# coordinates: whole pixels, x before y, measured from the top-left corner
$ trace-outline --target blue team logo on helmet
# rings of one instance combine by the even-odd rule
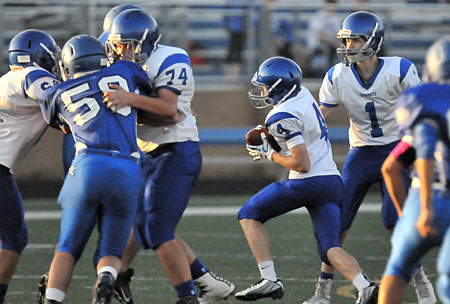
[[[138,9],[133,9],[129,10],[126,10],[121,13],[113,20],[106,45],[108,58],[111,62],[120,59],[129,60],[141,64],[145,63],[147,59],[156,48],[161,36],[160,35],[157,23],[153,17]]]
[[[104,47],[97,38],[87,35],[77,35],[66,42],[62,50],[60,63],[62,76],[64,80],[76,78],[101,69],[107,66],[107,60]]]
[[[423,71],[423,78],[424,82],[450,82],[450,35],[440,39],[432,44],[426,53],[424,70]]]
[[[249,91],[249,98],[252,105],[258,109],[267,107],[267,106],[280,104],[289,98],[295,96],[301,90],[302,72],[298,64],[289,58],[281,57],[272,57],[262,63],[252,78],[252,84],[256,87]]]
[[[341,39],[341,47],[336,49],[337,54],[340,60],[347,65],[353,63],[362,61],[371,56],[375,55],[380,49],[383,43],[384,37],[384,25],[380,18],[371,13],[363,11],[359,11],[351,14],[344,19],[342,26],[337,35],[337,38]],[[346,39],[359,39],[362,43],[362,48],[347,48]]]
[[[34,29],[30,29],[21,32],[12,39],[9,45],[9,51],[8,49],[10,67],[12,70],[29,66],[38,65],[51,73],[56,65],[56,59],[59,49],[54,40],[49,34],[41,30]]]

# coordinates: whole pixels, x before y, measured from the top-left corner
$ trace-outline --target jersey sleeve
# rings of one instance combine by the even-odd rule
[[[430,119],[423,119],[415,125],[413,130],[415,141],[415,147],[417,152],[417,158],[432,160],[434,156],[435,147],[439,137],[439,127],[438,123]]]
[[[193,75],[189,55],[182,53],[177,53],[169,56],[163,61],[159,67],[158,71],[154,80],[154,89],[157,90],[163,89],[167,89],[173,92],[178,95],[181,95],[188,82],[193,80]]]
[[[405,90],[422,84],[422,83],[418,75],[417,69],[413,62],[412,63],[409,59],[401,58],[400,65],[400,83],[403,90]]]
[[[327,73],[324,78],[321,87],[319,91],[319,95],[320,105],[327,107],[337,107],[339,104],[339,96],[333,78],[335,67],[332,67]]]
[[[266,127],[270,133],[274,136],[277,142],[285,142],[288,149],[292,149],[293,147],[304,143],[304,140],[302,134],[304,127],[302,121],[297,117],[290,113],[284,112],[279,112],[269,117],[266,121]]]
[[[35,70],[26,75],[24,83],[24,90],[27,96],[35,100],[39,100],[40,95],[47,89],[53,86],[59,82],[56,77],[48,72],[44,70]]]
[[[42,113],[47,124],[57,123],[59,122],[59,118],[57,116],[57,111],[56,100],[53,98],[55,90],[55,87],[52,87],[41,94],[39,100]]]

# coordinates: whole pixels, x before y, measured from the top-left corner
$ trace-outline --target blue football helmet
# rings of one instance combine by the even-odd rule
[[[359,11],[351,14],[344,19],[342,26],[337,35],[337,38],[341,39],[341,47],[336,49],[337,54],[340,60],[347,65],[353,63],[362,61],[371,56],[375,55],[380,49],[384,40],[384,25],[380,18],[373,14],[365,11]],[[359,39],[363,44],[361,48],[347,48],[346,39]]]
[[[143,11],[139,9],[132,9],[130,10],[126,10],[121,13],[114,19],[110,29],[110,33],[106,44],[108,60],[113,61],[120,59],[133,61],[142,65],[156,48],[161,36],[160,35],[157,23],[154,18]]]
[[[422,77],[424,82],[450,82],[450,35],[442,38],[432,44],[428,50],[426,54],[425,60],[425,64]]]
[[[104,45],[106,44],[106,40],[108,39],[110,28],[115,17],[121,13],[122,12],[129,9],[141,9],[141,8],[135,5],[121,4],[123,5],[118,5],[109,10],[104,19],[103,26],[103,32],[98,38],[100,42]]]
[[[89,73],[97,71],[107,66],[107,60],[104,47],[97,38],[87,35],[76,35],[66,42],[62,50],[61,60],[60,62],[62,77],[64,80],[71,79],[83,76]]]
[[[106,42],[108,38],[109,34],[109,29],[108,31],[104,31],[98,38],[99,42],[100,41],[103,46],[106,46]]]
[[[105,32],[110,30],[113,21],[115,17],[119,15],[122,12],[129,9],[141,9],[141,8],[135,5],[123,4],[116,6],[109,10],[104,19],[103,26],[103,31]]]
[[[12,39],[9,45],[9,63],[11,69],[15,69],[35,65],[39,66],[52,73],[56,64],[56,58],[59,51],[60,51],[53,38],[47,33],[41,30],[34,29],[30,29],[21,32]]]
[[[259,109],[274,105],[274,106],[283,102],[289,98],[296,95],[301,90],[302,72],[298,64],[289,58],[277,56],[265,60],[260,66],[254,75],[251,82],[255,87],[248,92],[249,98],[251,103],[255,108]]]

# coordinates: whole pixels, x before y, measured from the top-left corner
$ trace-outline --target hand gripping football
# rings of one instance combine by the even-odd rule
[[[250,130],[246,135],[246,140],[247,144],[255,146],[261,145],[263,144],[261,136],[261,133],[264,133],[268,141],[271,146],[275,151],[280,152],[281,148],[274,138],[268,131],[265,127],[262,127],[258,128],[258,127]]]

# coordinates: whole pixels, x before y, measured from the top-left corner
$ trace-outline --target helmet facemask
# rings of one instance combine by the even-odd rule
[[[383,37],[380,38],[378,42],[374,40],[380,23],[376,23],[371,35],[368,37],[364,34],[356,33],[352,33],[351,30],[345,29],[341,29],[338,33],[336,38],[341,39],[341,48],[337,48],[336,50],[338,57],[341,61],[347,65],[351,63],[361,62],[370,57],[376,54],[380,49],[383,42]],[[347,44],[346,39],[358,39],[362,44],[361,48],[347,48]]]
[[[276,91],[280,91],[277,87],[284,79],[280,78],[276,81],[269,87],[262,83],[257,81],[258,73],[255,73],[252,79],[252,83],[255,87],[248,92],[249,98],[251,103],[255,108],[260,109],[265,108],[272,105],[274,106],[283,102],[297,89],[297,85],[293,85],[293,86],[286,94],[282,94],[286,91],[282,89],[280,93]]]
[[[110,64],[118,60],[123,60],[132,61],[137,63],[141,65],[145,63],[147,59],[150,55],[156,48],[157,44],[160,39],[160,35],[157,39],[153,44],[149,56],[143,50],[143,44],[147,37],[149,31],[146,29],[143,34],[140,40],[132,39],[122,39],[120,34],[110,34],[107,41],[105,45],[107,57]]]

